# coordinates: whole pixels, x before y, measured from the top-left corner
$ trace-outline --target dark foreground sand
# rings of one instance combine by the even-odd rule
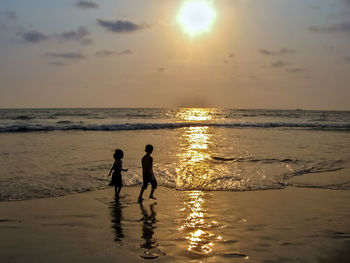
[[[0,202],[0,262],[8,263],[17,262],[140,262],[144,261],[165,262],[350,262],[350,191],[340,191],[289,187],[282,190],[246,192],[217,192],[179,191],[160,187],[156,193],[159,199],[155,201],[145,200],[142,206],[136,202],[139,187],[127,187],[122,190],[125,197],[118,203],[112,202],[113,189],[105,190],[54,198],[14,202]]]

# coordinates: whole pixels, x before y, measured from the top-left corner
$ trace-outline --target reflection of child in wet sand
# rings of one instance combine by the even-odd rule
[[[143,180],[143,184],[139,195],[138,200],[141,201],[143,200],[142,196],[144,191],[147,187],[149,183],[153,186],[152,187],[149,198],[152,199],[156,199],[153,195],[154,192],[157,187],[157,182],[154,175],[153,170],[153,159],[151,155],[153,151],[153,146],[151,145],[146,145],[145,149],[146,153],[142,159]]]
[[[109,185],[115,187],[115,199],[119,199],[119,195],[122,187],[123,186],[122,182],[122,178],[121,171],[123,171],[127,172],[129,170],[127,169],[122,169],[122,165],[123,163],[122,159],[124,155],[122,150],[118,149],[116,149],[114,154],[113,156],[115,160],[113,165],[108,175],[109,177],[111,174],[113,170],[112,179]]]
[[[141,220],[143,221],[142,234],[142,238],[144,239],[144,243],[140,246],[146,249],[152,249],[157,247],[158,246],[155,239],[153,239],[154,231],[156,227],[155,225],[157,221],[156,218],[156,213],[154,209],[154,207],[157,203],[152,204],[148,207],[150,207],[150,215],[144,207],[142,202],[140,202],[140,207],[143,218]]]

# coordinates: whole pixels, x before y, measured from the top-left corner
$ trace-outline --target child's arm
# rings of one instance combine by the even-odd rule
[[[114,163],[108,175],[109,177],[114,169]]]
[[[121,171],[123,171],[127,172],[128,170],[129,169],[124,169],[122,168],[123,162],[121,159],[121,163],[120,167]]]

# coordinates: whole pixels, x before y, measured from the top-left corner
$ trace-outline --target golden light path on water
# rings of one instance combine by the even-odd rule
[[[214,117],[212,115],[217,111],[213,109],[199,108],[182,108],[177,111],[176,116],[180,119],[184,120],[185,121],[205,121],[210,120]]]
[[[184,208],[182,208],[180,212],[183,217],[183,221],[181,227],[180,225],[179,230],[183,233],[186,240],[186,248],[192,257],[210,256],[214,251],[215,241],[219,241],[223,238],[212,230],[217,227],[218,223],[214,220],[208,215],[207,206],[207,198],[211,197],[205,193],[201,191],[190,191],[187,193],[187,197],[184,203]]]
[[[188,189],[200,189],[204,186],[209,183],[212,175],[207,159],[210,158],[210,149],[213,143],[213,135],[210,130],[210,127],[205,126],[203,127],[185,127],[181,139],[181,147],[183,150],[179,155],[180,162],[177,171],[177,187]],[[210,195],[200,190],[188,191],[184,202],[184,206],[180,211],[180,216],[181,224],[179,229],[183,234],[186,240],[186,250],[195,257],[207,256],[213,254],[215,242],[223,238],[212,231],[218,223],[208,216],[207,206]],[[178,117],[185,121],[209,121],[215,113],[210,109],[181,109],[178,113]]]
[[[201,189],[210,182],[211,173],[208,162],[205,161],[210,158],[210,147],[213,143],[213,135],[210,131],[210,127],[206,126],[201,127],[188,127],[183,129],[182,137],[180,138],[181,142],[180,142],[182,151],[178,155],[180,162],[176,169],[178,174],[176,184],[177,187],[183,189]],[[186,121],[207,121],[211,119],[213,112],[209,109],[200,109],[182,109],[177,113],[178,117]]]

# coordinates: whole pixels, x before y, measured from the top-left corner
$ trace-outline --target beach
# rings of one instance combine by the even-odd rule
[[[0,261],[8,263],[29,262],[140,262],[147,260],[163,262],[347,262],[350,246],[349,204],[350,200],[350,139],[349,134],[350,112],[271,110],[236,110],[212,108],[208,109],[28,109],[0,110]],[[159,186],[155,193],[159,200],[148,200],[149,188],[144,195],[146,200],[140,204],[137,199],[142,181],[141,159],[147,144],[153,144],[154,172]],[[129,170],[122,175],[123,185],[121,201],[114,202],[114,190],[108,186],[110,179],[107,175],[113,163],[113,153],[118,147],[124,151],[123,168]]]
[[[2,262],[140,262],[148,258],[156,262],[347,262],[350,246],[349,204],[350,194],[346,191],[289,187],[279,190],[240,192],[216,191],[181,191],[160,187],[156,193],[158,200],[145,200],[141,205],[135,200],[140,187],[125,187],[122,191],[123,196],[117,204],[113,200],[113,190],[109,189],[60,197],[0,203],[1,216],[0,221],[0,257]]]

